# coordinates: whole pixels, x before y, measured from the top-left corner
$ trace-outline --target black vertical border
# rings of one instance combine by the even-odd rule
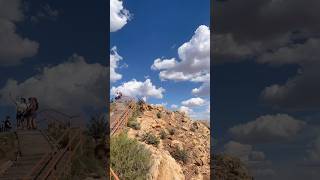
[[[106,149],[106,161],[105,159],[106,165],[106,176],[108,180],[110,177],[110,122],[110,105],[109,101],[110,97],[110,0],[106,0],[106,5],[107,11],[104,13],[107,13],[106,28],[106,38],[105,36],[106,44],[106,51],[107,55],[106,62],[106,69],[108,77],[106,81],[107,81],[106,93],[105,97],[106,107],[107,128],[106,137],[106,145],[105,143]]]
[[[214,130],[213,109],[213,77],[212,79],[213,71],[213,62],[214,58],[213,49],[213,43],[214,25],[214,0],[210,0],[210,179],[214,179],[214,151],[213,147],[214,141]]]

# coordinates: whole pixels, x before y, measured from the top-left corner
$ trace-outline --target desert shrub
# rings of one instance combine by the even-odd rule
[[[196,128],[193,126],[189,129],[194,132],[196,131]]]
[[[170,135],[174,135],[175,133],[175,128],[171,128],[168,130]]]
[[[161,113],[159,111],[157,114],[157,118],[161,119],[159,118],[161,118]]]
[[[178,161],[183,161],[181,162],[186,163],[188,159],[188,154],[186,150],[178,148],[177,146],[170,154],[172,155],[172,157]]]
[[[144,141],[148,144],[151,144],[155,146],[159,146],[158,145],[160,142],[159,138],[152,134],[153,133],[147,132],[149,133],[145,133],[142,137],[142,141]]]
[[[127,126],[136,130],[138,130],[142,127],[140,127],[140,123],[135,120],[129,120],[127,124]]]
[[[90,136],[94,138],[97,143],[98,143],[99,138],[103,143],[105,138],[105,137],[107,134],[107,130],[108,126],[107,117],[104,115],[98,115],[100,116],[95,116],[91,117],[91,121],[88,122],[87,127],[87,132]]]
[[[166,134],[165,130],[161,130],[160,133],[160,138],[162,139],[166,139],[167,137],[167,132]]]
[[[151,166],[151,158],[150,160],[151,153],[141,144],[137,140],[128,138],[127,134],[123,133],[111,138],[110,143],[110,163],[111,167],[119,177],[121,179],[146,179],[146,176]]]

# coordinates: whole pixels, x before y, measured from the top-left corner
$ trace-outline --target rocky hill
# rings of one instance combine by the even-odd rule
[[[211,158],[213,162],[213,167],[212,171],[214,179],[221,180],[253,180],[253,177],[249,175],[249,173],[247,169],[243,163],[241,162],[239,158],[237,158],[224,154],[219,154],[221,155],[216,155],[212,157]]]
[[[176,180],[189,179],[195,180],[210,179],[210,130],[208,126],[202,122],[192,120],[184,113],[176,111],[173,112],[168,110],[163,107],[146,104],[142,104],[137,107],[134,117],[129,120],[128,124],[129,128],[128,133],[129,137],[136,139],[148,149],[150,149],[152,161],[153,162],[148,175],[148,179],[159,180],[164,180],[171,179]]]

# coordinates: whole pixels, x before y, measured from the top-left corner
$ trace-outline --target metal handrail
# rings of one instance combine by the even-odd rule
[[[31,175],[38,173],[38,174],[41,173],[41,172],[44,167],[45,166],[40,166],[46,161],[47,161],[46,164],[53,158],[53,155],[57,152],[50,152],[46,154],[36,163],[36,164],[31,170],[29,174],[23,178],[23,180],[27,180],[31,177],[33,176]],[[67,129],[66,132],[63,133],[56,142],[57,143],[59,143],[67,134],[68,132],[69,134],[70,129]],[[47,159],[48,158],[50,159]]]
[[[121,128],[120,128],[123,124],[127,123],[127,122],[129,118],[128,117],[131,112],[129,112],[133,109],[129,108],[133,106],[131,105],[134,105],[135,101],[131,99],[128,104],[127,108],[124,113],[120,115],[120,118],[116,120],[115,125],[116,126],[112,127],[110,135],[112,136],[116,134]],[[116,180],[120,180],[120,179],[117,175],[112,169],[110,166],[110,176],[114,178]]]

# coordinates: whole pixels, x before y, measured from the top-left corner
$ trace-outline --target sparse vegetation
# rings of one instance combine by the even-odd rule
[[[105,116],[101,115],[102,116],[96,116],[92,117],[87,126],[88,130],[88,134],[94,138],[96,143],[98,144],[102,142],[98,142],[100,139],[103,143],[105,138],[105,137],[107,133],[107,126],[108,128],[107,118]]]
[[[158,112],[157,114],[157,118],[159,118],[160,120],[161,116],[161,112]]]
[[[149,132],[147,133],[145,133],[142,137],[142,141],[146,142],[147,144],[151,144],[155,146],[159,146],[158,145],[160,142],[159,138],[157,137],[153,134]]]
[[[172,155],[172,157],[178,161],[183,161],[181,162],[186,163],[188,159],[188,154],[186,150],[178,148],[177,146],[170,154]]]
[[[166,134],[165,130],[161,130],[160,133],[160,138],[162,139],[166,139],[167,137],[167,132]]]
[[[116,106],[116,103],[112,101],[110,103],[110,112],[113,112]]]
[[[91,137],[86,136],[83,146],[83,153],[80,153],[80,151],[77,151],[74,159],[72,163],[71,172],[71,179],[83,179],[87,177],[91,174],[94,174],[98,176],[102,177],[105,175],[104,164],[104,159],[100,158],[97,158],[96,154],[97,148],[100,145],[96,146]],[[106,156],[106,154],[103,155]]]
[[[140,127],[140,123],[135,120],[129,120],[127,124],[127,126],[136,130],[138,130],[142,127]]]
[[[171,128],[169,129],[168,130],[170,135],[174,135],[176,130],[174,129],[176,128]]]
[[[16,153],[18,149],[16,141],[16,137],[15,137],[14,133],[9,132],[5,132],[0,134],[0,166],[2,162],[10,160],[15,160],[16,156]]]
[[[197,131],[195,130],[197,129],[193,126],[189,129],[193,132]]]
[[[131,117],[130,117],[128,121],[127,126],[136,130],[139,130],[141,127],[140,128],[140,124],[141,123],[137,122],[137,118],[141,113],[138,107],[136,107],[133,112]]]
[[[137,140],[128,138],[127,134],[123,133],[111,138],[110,149],[110,164],[112,169],[116,172],[120,179],[146,179],[146,176],[151,166],[151,158],[150,160],[151,153],[141,144]]]

